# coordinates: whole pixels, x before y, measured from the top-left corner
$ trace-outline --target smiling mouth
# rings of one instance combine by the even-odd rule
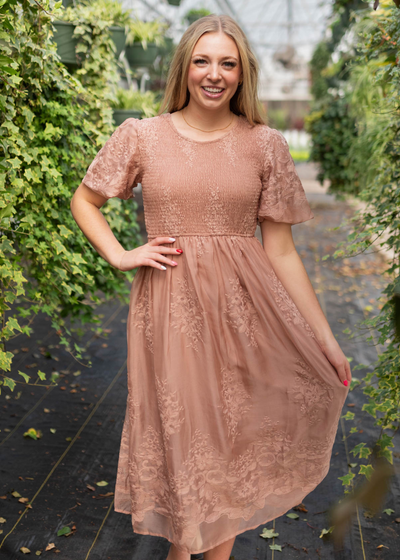
[[[225,88],[210,87],[206,86],[202,86],[203,89],[208,92],[211,93],[215,94],[220,93],[223,91],[224,91]]]

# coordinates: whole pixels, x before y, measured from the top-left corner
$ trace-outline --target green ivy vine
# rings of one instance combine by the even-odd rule
[[[70,211],[70,200],[101,144],[113,131],[107,93],[101,92],[93,76],[108,87],[116,76],[110,64],[112,47],[108,40],[93,41],[90,54],[82,68],[87,72],[73,77],[59,60],[53,38],[53,19],[63,19],[62,3],[51,0],[0,0],[0,224],[0,310],[2,318],[0,344],[0,384],[12,391],[17,384],[33,383],[47,386],[53,382],[43,372],[10,374],[14,354],[9,349],[9,342],[22,334],[30,336],[35,328],[35,317],[40,313],[48,315],[62,345],[77,359],[83,358],[76,328],[72,327],[78,321],[98,332],[100,319],[95,308],[105,299],[119,297],[127,301],[134,272],[123,273],[109,266],[90,245],[77,226]],[[136,217],[137,202],[111,199],[102,210],[119,240],[128,250],[142,243]],[[104,52],[107,60],[99,60]]]

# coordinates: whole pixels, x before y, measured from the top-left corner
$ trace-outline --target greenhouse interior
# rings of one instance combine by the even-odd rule
[[[1,135],[0,260],[1,343],[0,348],[0,556],[6,560],[37,556],[81,560],[399,560],[400,547],[400,0],[1,0],[0,75]]]

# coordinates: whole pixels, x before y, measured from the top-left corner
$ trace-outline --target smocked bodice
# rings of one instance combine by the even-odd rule
[[[254,236],[258,221],[268,220],[295,223],[307,220],[313,217],[283,134],[265,125],[251,126],[243,115],[238,118],[234,127],[218,139],[202,142],[185,137],[177,130],[169,113],[160,116],[146,119],[128,119],[117,129],[92,162],[83,181],[90,187],[107,197],[117,196],[124,199],[133,198],[132,188],[140,182],[142,186],[145,220],[149,239],[159,236],[206,236],[223,235]]]

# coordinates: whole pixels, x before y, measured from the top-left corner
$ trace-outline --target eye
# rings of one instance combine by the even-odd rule
[[[206,62],[204,59],[198,58],[199,59],[195,59],[193,62],[195,63]]]
[[[225,64],[232,68],[236,66],[236,63],[231,61],[227,61],[223,64]]]

